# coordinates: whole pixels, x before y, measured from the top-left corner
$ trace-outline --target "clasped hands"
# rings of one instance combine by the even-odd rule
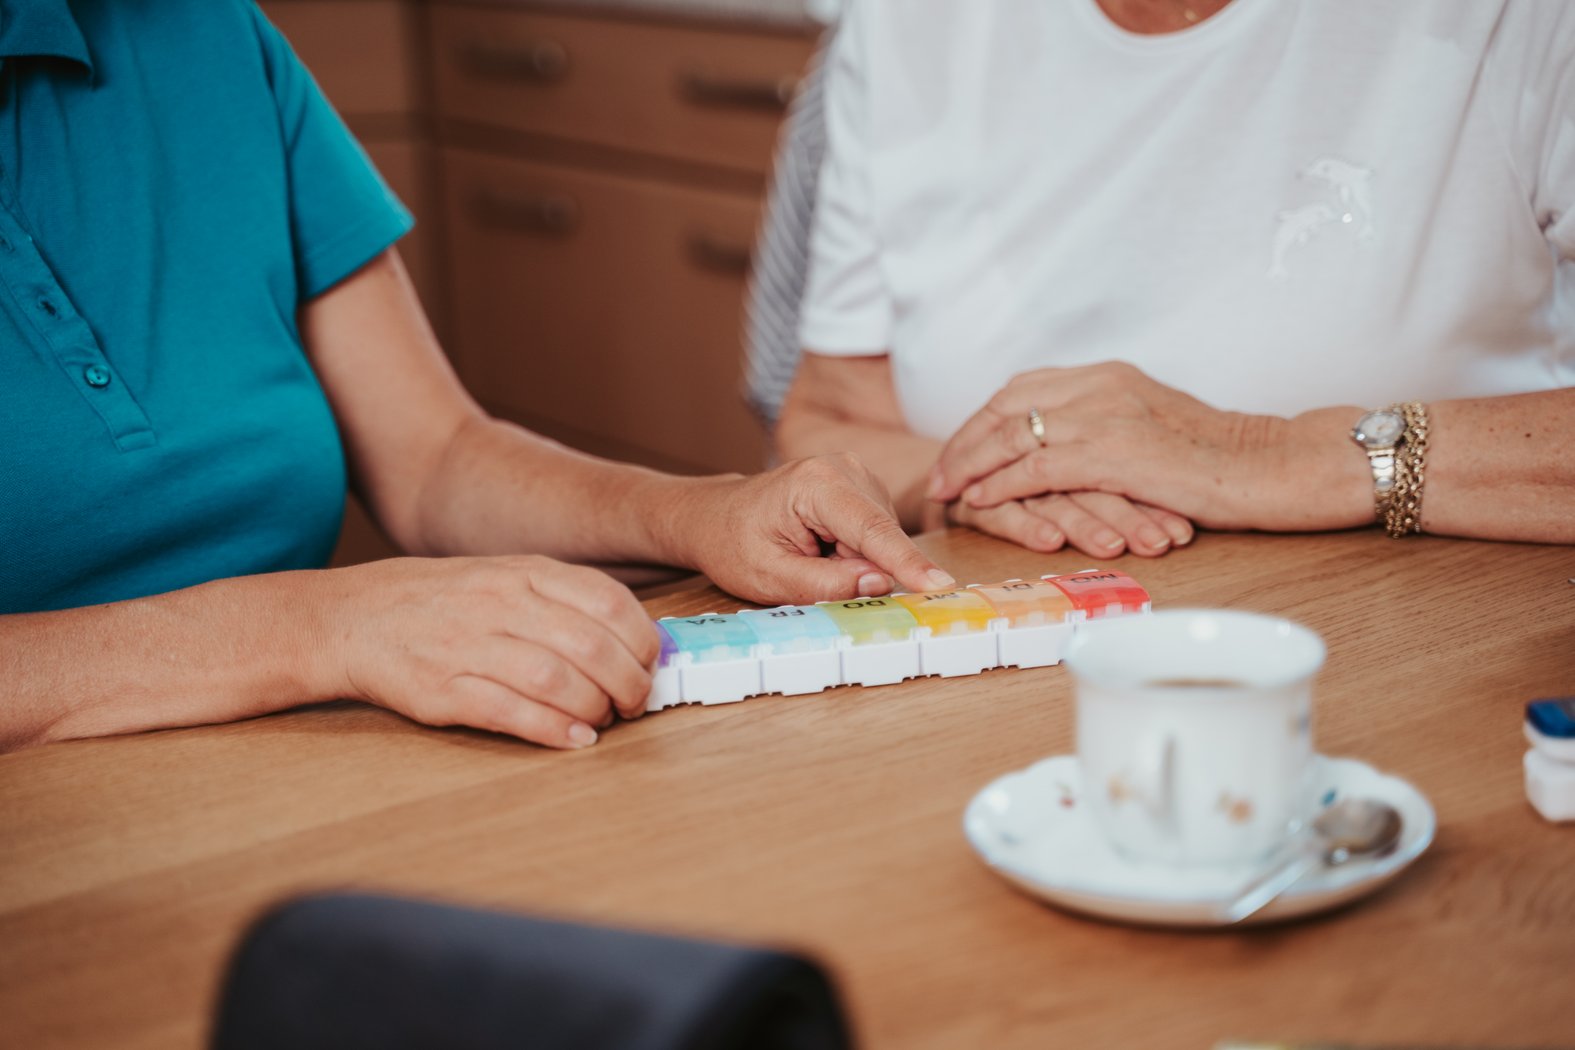
[[[947,519],[1046,553],[1069,545],[1093,557],[1113,557],[1125,550],[1152,557],[1192,541],[1193,523],[1216,528],[1249,528],[1257,524],[1254,508],[1284,419],[1221,411],[1156,381],[1131,365],[1113,362],[1089,366],[1041,369],[1017,375],[959,429],[943,449],[929,477],[926,497],[944,507]],[[1042,420],[1042,439],[1032,427],[1031,410]]]

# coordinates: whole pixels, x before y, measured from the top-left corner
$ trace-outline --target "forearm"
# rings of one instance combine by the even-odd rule
[[[943,444],[939,441],[881,424],[852,420],[807,405],[785,412],[774,436],[780,458],[788,460],[839,452],[852,452],[886,485],[903,528],[911,532],[940,527],[942,508],[924,498],[929,473]]]
[[[48,741],[235,720],[345,694],[324,673],[322,655],[333,630],[323,613],[333,573],[282,573],[219,581],[159,596],[64,611],[0,616],[0,666],[5,669],[5,702],[0,708],[0,751]]]
[[[1429,403],[1429,446],[1426,458],[1422,510],[1424,532],[1442,535],[1486,539],[1563,543],[1575,542],[1575,436],[1575,391],[1564,390],[1530,394]],[[1349,438],[1349,430],[1362,409],[1347,407],[1316,410],[1290,420],[1283,426],[1285,454],[1278,517],[1263,526],[1282,529],[1351,527],[1374,521],[1372,477],[1365,457]]]
[[[437,556],[535,553],[582,564],[694,566],[688,514],[721,478],[682,478],[594,457],[499,420],[479,418],[457,431],[443,457],[430,473],[420,495],[419,540],[414,553]],[[686,524],[674,528],[674,518]]]
[[[1422,512],[1424,531],[1451,536],[1553,543],[1575,543],[1575,389],[1522,395],[1438,402],[1429,406],[1430,437]]]
[[[954,581],[917,550],[894,522],[884,489],[866,468],[849,457],[811,458],[752,476],[674,477],[577,453],[507,424],[486,422],[459,437],[424,500],[431,514],[427,529],[434,552],[523,550],[600,567],[658,564],[702,571],[721,587],[749,600],[767,602],[818,600],[884,592],[895,584],[914,591],[954,585]],[[835,545],[836,556],[821,557],[825,544]]]

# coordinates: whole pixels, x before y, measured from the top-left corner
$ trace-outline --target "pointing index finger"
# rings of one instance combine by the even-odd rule
[[[956,586],[956,580],[923,554],[887,511],[865,494],[856,490],[843,489],[821,501],[821,515],[828,530],[878,568],[893,577],[900,587],[914,591],[945,589]]]

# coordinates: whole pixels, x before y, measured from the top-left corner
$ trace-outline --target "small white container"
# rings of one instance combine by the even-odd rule
[[[1539,731],[1528,722],[1524,727],[1524,735],[1533,748],[1553,761],[1560,763],[1575,764],[1575,737],[1553,737]]]
[[[1526,792],[1532,805],[1542,817],[1552,822],[1575,821],[1575,764],[1556,761],[1543,752],[1534,748],[1525,753],[1524,762]]]
[[[1528,798],[1538,813],[1551,822],[1575,821],[1575,736],[1566,735],[1575,724],[1574,700],[1564,699],[1532,702],[1528,707],[1524,733],[1532,748],[1524,756],[1525,786]],[[1534,720],[1538,717],[1544,728],[1550,728],[1561,735],[1540,731]]]

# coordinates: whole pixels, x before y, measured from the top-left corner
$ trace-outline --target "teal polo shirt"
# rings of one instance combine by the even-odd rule
[[[250,2],[228,0],[0,0],[0,613],[66,608],[169,591],[218,578],[324,565],[335,543],[347,483],[335,420],[301,346],[297,309],[370,261],[411,228],[410,220],[283,39]]]

